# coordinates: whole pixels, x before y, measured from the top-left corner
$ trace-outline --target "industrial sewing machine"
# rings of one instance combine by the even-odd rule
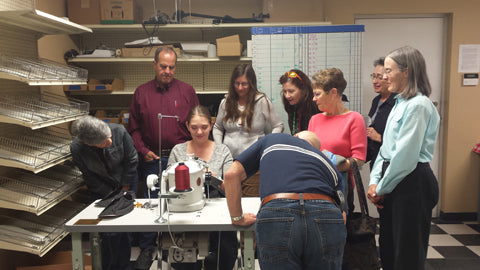
[[[217,178],[212,176],[208,169],[208,165],[204,162],[191,156],[185,161],[172,164],[162,173],[160,180],[156,174],[147,176],[147,187],[151,190],[159,189],[158,200],[159,200],[158,207],[159,218],[155,222],[160,223],[164,223],[168,222],[168,216],[177,212],[192,212],[201,210],[205,205],[208,193],[205,196],[205,190],[209,190],[208,185],[212,186],[223,192],[220,188],[222,181]],[[160,246],[161,254],[168,250],[168,264],[175,263],[193,263],[209,254],[209,232],[197,233],[170,233],[169,237],[162,237]],[[169,212],[165,218],[165,211]]]

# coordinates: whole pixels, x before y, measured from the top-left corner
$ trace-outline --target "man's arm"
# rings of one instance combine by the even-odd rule
[[[246,172],[242,164],[238,161],[234,161],[230,167],[225,174],[225,179],[224,183],[225,187],[225,192],[230,215],[232,218],[232,224],[236,225],[247,226],[253,224],[256,220],[256,215],[249,213],[243,214],[241,202],[241,181],[247,177]]]
[[[142,125],[139,110],[139,105],[137,100],[139,99],[138,95],[138,87],[132,98],[129,114],[129,120],[127,130],[131,136],[134,143],[135,148],[140,155],[144,157],[151,152],[145,145],[142,139],[140,127]],[[150,161],[154,157],[149,157]]]

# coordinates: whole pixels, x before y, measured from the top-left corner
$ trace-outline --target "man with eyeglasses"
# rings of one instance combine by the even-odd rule
[[[176,69],[177,57],[175,50],[167,46],[162,46],[156,50],[153,65],[155,72],[155,79],[139,86],[134,93],[131,103],[128,130],[133,138],[134,144],[140,158],[139,171],[143,183],[143,197],[148,197],[145,178],[151,174],[159,175],[159,163],[161,159],[162,171],[166,167],[171,149],[177,144],[191,139],[185,124],[189,111],[199,104],[198,98],[192,86],[174,78]],[[149,269],[152,262],[152,256],[155,246],[156,232],[151,233],[142,233],[139,238],[139,245],[141,252],[135,265],[136,269]],[[162,130],[160,135],[158,113],[164,116],[174,116],[172,117],[165,117],[160,120]],[[151,192],[150,196],[154,198],[158,197],[158,192]],[[159,153],[159,138],[161,134],[161,153]]]
[[[383,79],[384,73],[384,56],[374,61],[374,70],[370,77],[372,80],[374,91],[378,94],[373,100],[370,110],[368,114],[370,121],[367,128],[367,136],[368,140],[366,161],[370,161],[370,170],[372,168],[382,143],[382,138],[385,128],[387,119],[395,103],[394,97],[397,95],[389,91],[387,81]]]
[[[90,195],[90,199],[95,200],[111,196],[121,190],[135,189],[138,179],[137,172],[138,156],[132,140],[130,136],[123,126],[119,124],[106,123],[101,120],[91,116],[86,116],[77,120],[72,124],[71,132],[75,137],[70,146],[73,162],[80,170],[85,181]],[[126,270],[130,269],[130,263],[131,247],[129,233],[112,232],[100,233],[101,241],[100,245],[101,249],[102,265],[102,270]]]

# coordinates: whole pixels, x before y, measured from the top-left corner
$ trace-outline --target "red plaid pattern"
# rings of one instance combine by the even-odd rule
[[[480,154],[480,142],[478,143],[477,143],[473,149],[473,152]]]

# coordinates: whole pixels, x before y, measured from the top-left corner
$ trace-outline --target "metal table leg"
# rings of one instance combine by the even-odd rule
[[[255,261],[254,240],[254,232],[252,231],[244,231],[244,269],[248,270],[252,270],[255,269]]]
[[[101,241],[99,233],[95,232],[96,233],[90,233],[90,243],[92,259],[92,270],[102,270],[101,253],[100,245],[100,241]]]
[[[84,266],[82,244],[82,233],[78,232],[73,232],[71,233],[72,241],[72,262],[73,270],[84,270]]]

